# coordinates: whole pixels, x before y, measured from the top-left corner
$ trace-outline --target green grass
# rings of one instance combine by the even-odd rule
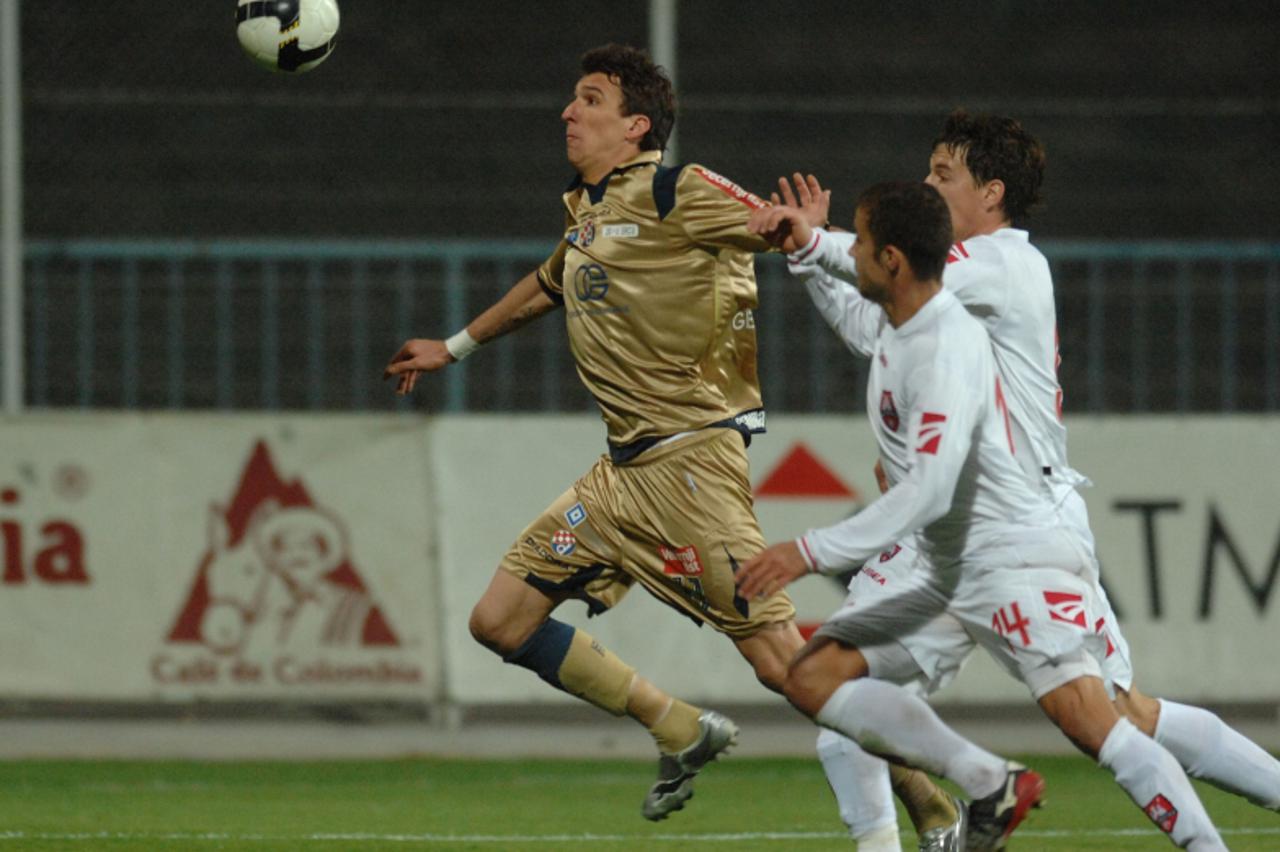
[[[428,760],[290,763],[249,763],[36,761],[0,763],[0,852],[7,850],[283,850],[304,849],[351,850],[618,850],[850,850],[816,759],[731,759],[704,771],[690,807],[658,825],[640,818],[639,805],[653,775],[650,763],[623,761],[486,761]],[[1082,758],[1024,757],[1047,777],[1049,802],[1014,837],[1014,850],[1115,850],[1172,849],[1104,772]],[[1201,795],[1231,848],[1240,852],[1280,849],[1280,816],[1199,784]],[[915,837],[906,833],[903,847],[912,849]]]

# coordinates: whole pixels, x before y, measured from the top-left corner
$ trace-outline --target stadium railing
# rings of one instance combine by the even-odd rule
[[[400,400],[378,381],[382,367],[401,342],[412,336],[442,336],[460,328],[548,254],[552,245],[538,240],[296,241],[230,239],[203,241],[29,240],[25,260],[25,403],[39,409],[570,411],[594,410],[576,377],[560,323],[551,319],[500,340],[422,388],[413,400]],[[1068,412],[1259,412],[1280,410],[1280,243],[1045,241],[1039,243],[1054,268],[1058,297],[1062,381]],[[771,409],[801,412],[850,412],[862,410],[866,367],[846,354],[786,274],[779,257],[759,262],[761,305],[754,318],[761,338],[761,380]]]

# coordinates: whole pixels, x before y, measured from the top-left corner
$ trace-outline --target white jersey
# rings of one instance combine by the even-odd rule
[[[937,571],[965,563],[991,567],[1016,567],[1016,546],[1034,540],[1060,525],[1051,502],[1033,488],[1011,453],[1009,428],[988,335],[952,294],[943,289],[899,328],[892,327],[880,306],[849,292],[849,288],[829,279],[812,278],[806,283],[819,309],[852,350],[872,359],[867,393],[868,413],[891,488],[862,512],[835,525],[807,532],[799,541],[802,551],[818,570],[829,573],[860,567],[867,559],[917,530],[919,551]]]
[[[1065,427],[1061,421],[1062,393],[1057,379],[1058,343],[1052,278],[1046,258],[1029,242],[1027,231],[1004,227],[994,232],[957,243],[952,247],[942,279],[943,284],[988,331],[1010,418],[1015,458],[1029,475],[1044,485],[1058,504],[1067,492],[1089,481],[1068,466]],[[852,233],[817,231],[808,248],[791,256],[791,271],[805,279],[825,273],[846,282],[855,282],[856,274],[849,250],[855,238]],[[851,286],[849,299],[861,298]]]

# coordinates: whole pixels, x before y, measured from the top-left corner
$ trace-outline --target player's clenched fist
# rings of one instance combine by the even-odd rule
[[[784,542],[769,547],[746,562],[734,576],[743,598],[767,597],[779,591],[791,582],[809,572],[808,566],[795,542]]]
[[[403,395],[413,391],[419,373],[438,370],[455,360],[446,347],[444,341],[431,339],[411,339],[404,344],[391,359],[384,371],[383,378],[399,377],[395,393]]]

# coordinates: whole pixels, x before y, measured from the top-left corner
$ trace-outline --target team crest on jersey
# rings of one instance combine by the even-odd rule
[[[576,527],[586,520],[587,514],[581,502],[577,502],[565,512],[565,517],[571,529]]]
[[[567,241],[571,244],[583,248],[590,246],[594,241],[596,233],[595,223],[594,219],[587,219],[587,220],[569,232],[566,237]]]
[[[1084,607],[1083,597],[1078,594],[1064,592],[1044,591],[1043,596],[1049,610],[1050,619],[1073,624],[1083,629],[1087,629],[1087,622]]]
[[[882,393],[880,403],[880,414],[885,425],[891,432],[897,432],[900,424],[900,418],[895,406],[891,391],[885,389]]]
[[[571,531],[565,530],[557,530],[552,535],[550,541],[553,551],[560,556],[567,556],[573,553],[576,548],[576,537]]]

